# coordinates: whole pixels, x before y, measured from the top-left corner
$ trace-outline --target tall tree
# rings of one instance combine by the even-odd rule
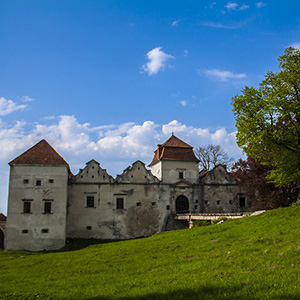
[[[239,182],[243,187],[243,189],[246,193],[249,201],[253,210],[268,209],[274,209],[280,207],[284,207],[289,205],[297,200],[298,190],[297,186],[293,185],[282,187],[277,187],[272,183],[267,180],[267,176],[271,173],[272,167],[271,166],[263,165],[259,163],[252,158],[248,156],[246,160],[240,159],[233,165],[232,170],[233,175],[237,178]]]
[[[200,162],[199,163],[199,168],[202,169],[209,170],[220,164],[226,165],[227,166],[233,162],[233,158],[229,158],[229,157],[225,150],[219,145],[208,144],[208,145],[196,147],[195,152],[196,155]]]
[[[233,111],[236,117],[237,137],[237,143],[243,149],[245,153],[261,163],[272,166],[268,179],[280,186],[295,183],[300,184],[300,75],[300,50],[290,47],[285,50],[285,54],[279,57],[279,65],[280,71],[276,73],[272,72],[268,72],[264,80],[260,83],[259,88],[249,87],[245,87],[242,92],[242,95],[238,95],[232,98]]]

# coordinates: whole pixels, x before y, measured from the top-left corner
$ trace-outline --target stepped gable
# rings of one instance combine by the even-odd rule
[[[190,161],[199,162],[199,161],[196,157],[193,150],[193,147],[183,141],[174,135],[172,135],[168,140],[161,145],[158,145],[158,147],[155,151],[155,153],[152,162],[149,164],[151,165],[160,160],[181,161]]]
[[[9,163],[10,166],[14,165],[23,164],[28,165],[26,164],[43,165],[65,165],[69,167],[68,163],[61,157],[47,141],[43,139],[38,143],[22,154],[10,162]]]

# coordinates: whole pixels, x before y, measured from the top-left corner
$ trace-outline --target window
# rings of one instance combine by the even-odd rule
[[[207,201],[204,202],[206,206],[207,205],[210,203]]]
[[[49,183],[54,183],[54,179],[49,179]]]
[[[232,205],[233,204],[233,200],[229,200],[229,204]]]
[[[137,202],[136,204],[137,206],[141,206],[141,202]]]
[[[195,205],[195,209],[198,209],[198,205]]]
[[[36,186],[41,186],[42,185],[42,181],[40,180],[36,180]]]
[[[28,184],[29,182],[29,180],[28,179],[24,179],[23,182],[24,184]]]
[[[87,231],[88,230],[92,230],[92,226],[86,226]]]
[[[245,207],[245,203],[246,205],[245,201],[245,197],[240,197],[239,200],[240,207]]]
[[[220,205],[221,201],[219,200],[217,200],[217,205]]]
[[[152,202],[151,205],[154,206],[156,205],[156,202]]]
[[[48,233],[49,231],[49,229],[42,229],[41,232],[44,233]]]
[[[184,179],[184,172],[180,171],[179,172],[179,179]]]
[[[45,203],[44,201],[44,214],[51,214],[52,212],[51,211],[51,207],[52,203],[50,201],[46,201]]]
[[[29,213],[27,214],[31,213],[31,200],[23,200],[23,213]]]
[[[124,198],[116,198],[116,209],[124,209]]]
[[[89,208],[93,208],[94,206],[94,196],[86,196],[86,207]]]
[[[166,208],[166,210],[170,210],[170,205],[167,205]]]
[[[22,232],[22,234],[27,234],[28,232],[28,230],[27,229],[23,229]]]

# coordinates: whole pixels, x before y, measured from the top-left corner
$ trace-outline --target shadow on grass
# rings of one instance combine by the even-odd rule
[[[241,285],[221,287],[217,287],[212,285],[196,288],[192,290],[188,289],[180,289],[165,293],[153,293],[142,296],[134,296],[122,297],[117,295],[111,296],[98,296],[90,297],[81,295],[66,297],[57,297],[39,293],[33,294],[23,293],[25,294],[12,294],[4,296],[4,298],[0,297],[1,299],[12,300],[28,300],[43,299],[47,300],[51,299],[64,300],[114,300],[164,300],[168,299],[173,300],[211,300],[267,300],[300,300],[299,295],[286,294],[280,293],[276,295],[269,295],[275,292],[274,288],[270,288],[266,287],[263,291],[259,290],[251,291],[251,287],[247,286],[247,284],[241,284]]]

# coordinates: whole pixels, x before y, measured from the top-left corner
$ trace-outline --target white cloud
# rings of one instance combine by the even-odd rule
[[[246,78],[246,74],[244,73],[236,73],[236,74],[231,71],[228,71],[216,69],[206,69],[201,72],[203,75],[212,79],[222,81],[224,82],[229,80],[230,79],[239,79]]]
[[[204,26],[217,28],[230,29],[238,29],[242,27],[242,24],[232,25],[226,25],[221,23],[211,22],[206,22],[202,24]]]
[[[147,53],[147,56],[149,60],[149,62],[148,62],[142,66],[142,69],[146,72],[147,72],[149,76],[156,74],[160,71],[165,69],[164,68],[166,67],[166,63],[169,59],[174,58],[172,55],[164,53],[161,49],[163,47],[156,47]]]
[[[189,103],[185,100],[183,100],[179,102],[181,103],[180,104],[184,107]]]
[[[291,47],[300,49],[300,42],[296,42],[296,43],[291,44]]]
[[[23,96],[22,98],[21,96],[21,101],[24,102],[30,102],[34,101],[34,99],[28,96]]]
[[[70,165],[72,171],[76,174],[79,168],[83,168],[86,162],[92,159],[96,159],[113,177],[135,161],[139,159],[147,164],[151,162],[156,145],[165,141],[172,133],[172,129],[174,129],[175,135],[195,147],[199,145],[204,145],[209,143],[220,144],[228,153],[232,157],[236,159],[242,156],[242,152],[235,143],[235,132],[229,132],[224,128],[213,130],[185,125],[176,120],[170,122],[162,125],[157,124],[152,121],[146,121],[142,124],[138,124],[131,122],[115,125],[111,124],[99,126],[93,126],[88,123],[79,123],[75,116],[64,115],[44,122],[54,122],[50,126],[42,123],[35,123],[17,122],[9,125],[0,120],[0,168],[3,174],[0,184],[0,212],[6,213],[7,188],[8,184],[8,167],[7,163],[17,156],[42,139],[46,139],[65,159]]]
[[[0,100],[0,116],[4,116],[9,114],[15,111],[19,110],[23,110],[27,105],[23,104],[18,104],[15,102],[11,100],[8,100],[3,97],[1,97]]]
[[[180,20],[176,20],[172,22],[172,26],[177,26]]]
[[[212,2],[209,6],[209,8],[213,9],[212,8],[216,5],[216,2]]]
[[[232,2],[230,2],[224,7],[227,8],[228,11],[234,10],[241,11],[249,8],[249,6],[244,4],[240,6],[236,3]]]
[[[255,3],[255,4],[257,8],[261,8],[266,5],[266,4],[262,2],[257,2],[259,3]]]

